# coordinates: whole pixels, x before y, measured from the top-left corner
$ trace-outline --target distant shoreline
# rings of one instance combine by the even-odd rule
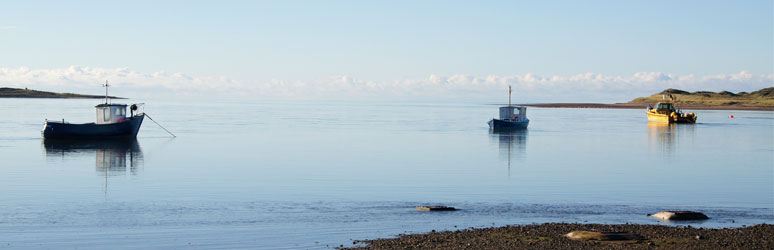
[[[674,102],[678,109],[689,110],[741,110],[764,111],[774,111],[774,87],[771,87],[752,92],[742,92],[734,93],[726,91],[716,92],[703,91],[689,92],[671,88],[647,97],[639,97],[626,103],[602,104],[604,103],[544,103],[518,104],[524,106],[547,108],[591,108],[614,109],[644,109],[659,102],[666,101],[667,97]]]
[[[103,95],[88,95],[69,93],[60,93],[44,91],[33,90],[29,89],[11,88],[4,87],[0,89],[0,98],[32,98],[55,99],[102,99],[107,98]],[[125,99],[127,98],[112,96],[108,96],[108,98],[115,99]]]
[[[533,103],[531,104],[516,104],[519,105],[531,107],[552,108],[588,108],[611,109],[646,109],[649,104],[629,103],[616,103],[612,104],[592,103]],[[768,106],[753,106],[731,105],[707,105],[685,104],[679,104],[678,102],[677,107],[684,110],[741,110],[764,111],[774,111],[774,107]]]

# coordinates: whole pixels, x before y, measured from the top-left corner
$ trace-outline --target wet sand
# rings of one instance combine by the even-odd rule
[[[696,228],[684,226],[640,225],[628,224],[618,225],[548,223],[537,225],[507,226],[501,227],[440,232],[432,232],[424,234],[401,235],[397,238],[355,241],[356,247],[346,249],[666,249],[774,249],[774,225],[764,224],[738,228],[712,229]],[[567,239],[564,235],[575,230],[628,232],[641,236],[641,240],[619,241],[579,241]]]
[[[648,104],[617,103],[613,104],[590,103],[538,103],[534,104],[516,104],[519,105],[532,107],[555,108],[594,108],[617,109],[647,109]],[[745,110],[768,111],[774,111],[774,107],[762,106],[752,106],[730,105],[702,105],[678,104],[678,108],[685,110]]]

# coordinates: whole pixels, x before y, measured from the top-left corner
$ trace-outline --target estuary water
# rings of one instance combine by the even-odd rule
[[[496,105],[473,103],[466,104],[268,101],[148,101],[144,111],[179,137],[173,138],[147,118],[136,140],[68,143],[45,141],[39,136],[44,119],[89,122],[95,119],[94,100],[0,99],[0,249],[76,248],[80,249],[259,248],[283,249],[324,248],[352,245],[352,240],[391,237],[404,233],[549,222],[672,224],[648,217],[644,214],[677,209],[704,211],[712,219],[687,225],[720,228],[774,222],[774,111],[696,111],[699,123],[692,125],[670,125],[647,122],[643,110],[528,108],[529,130],[501,133],[490,132],[485,122],[498,114]],[[413,210],[417,205],[444,205],[458,207],[460,211],[431,213]]]

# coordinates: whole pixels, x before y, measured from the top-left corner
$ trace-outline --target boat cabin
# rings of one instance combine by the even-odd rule
[[[100,104],[95,106],[96,110],[96,124],[109,124],[123,122],[126,118],[126,112],[127,104]]]
[[[500,116],[498,117],[502,120],[504,120],[521,121],[526,120],[527,116],[526,115],[526,107],[522,106],[506,106],[504,107],[500,107],[499,110]]]
[[[675,111],[676,110],[673,104],[674,103],[666,102],[659,102],[654,108],[656,112],[656,113],[665,114],[670,114],[670,113]]]
[[[656,109],[673,110],[674,110],[672,103],[658,103],[656,107]]]

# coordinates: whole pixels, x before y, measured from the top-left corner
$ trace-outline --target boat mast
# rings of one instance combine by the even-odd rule
[[[106,90],[105,97],[105,104],[108,104],[108,99],[109,101],[108,94],[108,89],[109,85],[107,80],[106,79],[106,83],[102,86],[105,87],[105,92]]]
[[[509,105],[508,105],[510,108],[511,104],[511,95],[512,89],[510,84],[509,86]]]

